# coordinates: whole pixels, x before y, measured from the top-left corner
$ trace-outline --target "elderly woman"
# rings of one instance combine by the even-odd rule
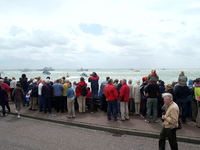
[[[71,118],[75,118],[74,102],[74,96],[75,98],[74,91],[72,88],[71,82],[68,82],[67,87],[68,85],[68,89],[66,93],[67,99],[67,104],[68,112],[68,116],[66,117],[70,118],[73,117]]]
[[[29,110],[34,110],[32,111],[37,110],[36,107],[38,96],[38,90],[37,81],[35,78],[30,84],[28,88],[28,91],[27,92],[31,90],[32,90],[30,97],[29,104]]]

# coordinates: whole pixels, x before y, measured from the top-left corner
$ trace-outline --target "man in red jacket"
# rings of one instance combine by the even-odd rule
[[[130,91],[129,87],[126,83],[126,81],[124,78],[122,82],[122,87],[121,87],[119,99],[120,103],[121,118],[120,120],[122,121],[129,120],[129,112],[128,108],[129,96],[129,91]]]
[[[10,90],[10,88],[7,84],[3,82],[3,79],[0,79],[0,85],[2,85],[2,89],[5,89],[7,93],[8,94]]]
[[[113,80],[111,79],[108,80],[108,85],[105,86],[104,93],[106,97],[107,101],[108,99],[108,103],[107,114],[108,120],[111,120],[111,107],[112,105],[113,113],[114,121],[117,121],[118,120],[117,117],[116,107],[118,95],[117,89],[116,88],[113,84]]]
[[[77,85],[75,89],[75,91],[79,107],[79,112],[81,113],[85,113],[85,108],[86,106],[85,107],[86,103],[86,96],[83,96],[82,93],[82,87],[80,86],[84,86],[87,87],[87,83],[85,83],[85,79],[82,77],[81,76],[80,81]]]

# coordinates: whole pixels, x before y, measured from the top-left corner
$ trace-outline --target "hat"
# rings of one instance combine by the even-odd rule
[[[148,76],[145,76],[146,81],[148,78]]]
[[[3,79],[0,79],[0,81],[4,82],[3,81]]]

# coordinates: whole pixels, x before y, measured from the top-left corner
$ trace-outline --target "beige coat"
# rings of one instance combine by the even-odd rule
[[[129,98],[134,98],[132,97],[133,93],[132,95],[133,89],[133,85],[132,84],[128,84],[130,90],[129,94]]]
[[[140,86],[140,81],[138,81],[140,80],[136,81],[136,85],[133,86],[132,95],[133,99],[134,97],[134,102],[136,103],[140,103],[141,99]]]

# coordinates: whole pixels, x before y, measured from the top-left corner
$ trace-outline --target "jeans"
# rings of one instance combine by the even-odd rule
[[[43,97],[43,103],[44,109],[44,113],[47,113],[47,109],[48,107],[48,112],[51,113],[51,102],[52,98],[50,97]]]
[[[2,110],[3,115],[5,115],[5,104],[4,102],[1,104]]]
[[[100,108],[102,111],[102,97],[100,97]]]
[[[55,96],[55,102],[57,113],[58,113],[60,108],[62,114],[64,111],[64,104],[63,97],[61,96]]]
[[[113,109],[113,115],[114,119],[117,119],[116,107],[116,103],[117,99],[116,100],[110,101],[108,101],[107,114],[108,119],[112,118],[111,117],[111,106]]]
[[[117,109],[116,109],[118,114],[121,115],[120,104],[119,100],[117,98]]]
[[[157,121],[157,108],[158,102],[157,98],[147,98],[147,116],[146,120],[149,121],[150,121],[151,109],[153,109],[153,117],[154,121]]]
[[[92,98],[97,98],[98,96],[98,91],[94,90],[92,90]]]
[[[40,94],[39,96],[39,111],[42,111],[43,105],[43,98]]]
[[[179,108],[179,111],[181,106],[182,108],[182,122],[186,122],[186,119],[188,107],[187,103],[185,99],[177,99],[177,104]]]

